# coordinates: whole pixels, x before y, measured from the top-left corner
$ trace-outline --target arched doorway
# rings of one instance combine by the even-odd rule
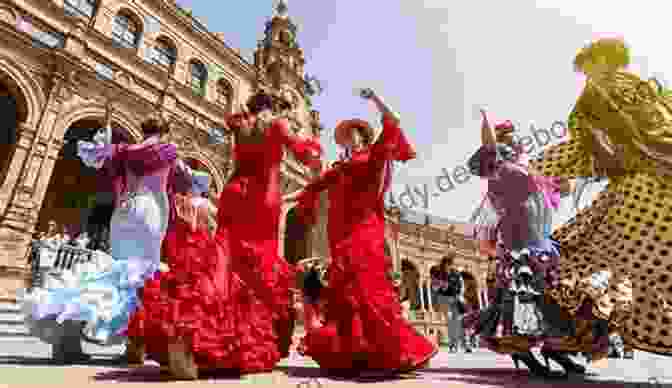
[[[1,187],[7,175],[14,152],[17,141],[19,123],[27,120],[27,103],[23,95],[14,82],[5,75],[0,74],[0,116],[2,119],[0,125],[0,185]]]
[[[301,260],[309,257],[308,245],[309,243],[309,229],[304,223],[299,220],[295,209],[291,209],[287,214],[285,224],[284,249],[284,258],[291,264],[296,264]]]
[[[105,179],[104,172],[85,166],[77,155],[77,144],[79,140],[91,141],[97,130],[103,126],[102,120],[92,118],[77,121],[69,127],[64,136],[64,144],[60,152],[52,173],[48,188],[43,201],[36,227],[37,231],[45,231],[49,222],[53,220],[59,227],[66,228],[72,238],[80,232],[100,233],[100,228],[106,229],[109,225],[113,207],[113,197],[110,179]],[[126,131],[113,124],[112,143],[132,142]]]

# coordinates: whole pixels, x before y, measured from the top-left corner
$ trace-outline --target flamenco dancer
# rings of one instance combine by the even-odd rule
[[[550,296],[576,315],[584,304],[589,304],[594,314],[622,333],[625,342],[641,350],[669,355],[672,350],[672,279],[668,274],[672,269],[672,140],[672,104],[653,85],[627,70],[630,60],[630,50],[622,39],[606,38],[595,41],[581,50],[573,61],[576,71],[586,76],[585,86],[570,117],[570,140],[549,148],[536,168],[545,174],[569,178],[608,177],[609,183],[595,204],[577,215],[575,224],[559,229],[556,234],[560,242],[572,247],[560,264],[561,286]],[[601,358],[607,358],[606,346]]]
[[[344,147],[351,158],[327,170],[314,182],[308,185],[298,198],[298,209],[307,222],[313,222],[320,191],[329,190],[329,240],[332,259],[329,268],[329,287],[326,291],[326,325],[309,331],[300,345],[300,351],[315,360],[321,367],[333,373],[343,375],[378,373],[393,374],[408,372],[421,368],[437,353],[436,347],[416,331],[403,317],[398,297],[387,274],[391,268],[391,261],[384,253],[384,232],[385,226],[383,197],[390,184],[392,161],[407,161],[415,157],[415,152],[398,126],[398,119],[373,91],[366,89],[361,92],[362,97],[373,102],[383,115],[383,131],[374,131],[367,122],[358,119],[343,121],[336,127],[336,143]]]
[[[159,270],[161,246],[169,220],[169,181],[180,175],[185,182],[189,180],[189,170],[177,160],[176,145],[160,143],[160,135],[168,130],[167,124],[155,119],[151,119],[141,124],[145,139],[141,144],[111,144],[111,128],[109,124],[97,133],[93,142],[79,141],[78,154],[85,165],[104,170],[114,178],[115,206],[110,227],[111,259],[105,270],[97,273],[82,273],[69,287],[39,290],[26,298],[24,305],[33,334],[53,345],[55,359],[67,362],[81,361],[89,357],[82,354],[80,340],[82,333],[87,340],[103,345],[109,345],[126,342],[125,332],[131,315],[139,304],[137,290]],[[128,345],[128,362],[137,363],[143,362],[141,347],[131,338]]]
[[[196,380],[200,373],[225,372],[229,374],[245,374],[271,371],[281,358],[288,356],[291,339],[293,299],[289,289],[295,286],[295,272],[278,253],[278,229],[281,201],[279,175],[285,147],[306,164],[319,169],[321,150],[319,143],[293,135],[286,119],[276,119],[272,114],[273,100],[269,95],[261,93],[252,97],[243,111],[227,118],[227,124],[236,136],[234,153],[238,168],[221,193],[217,217],[218,229],[213,239],[208,237],[203,225],[192,222],[190,216],[182,216],[176,229],[175,248],[170,259],[170,271],[145,285],[142,315],[128,332],[143,335],[148,356],[169,368],[175,378]]]
[[[479,238],[486,242],[491,242],[495,249],[495,284],[488,294],[490,301],[488,308],[465,317],[465,325],[480,335],[485,346],[496,353],[510,354],[516,366],[522,361],[534,375],[545,376],[552,375],[550,369],[535,358],[530,349],[555,338],[565,338],[575,335],[574,322],[566,320],[559,306],[545,300],[545,288],[557,285],[559,252],[557,242],[549,238],[553,213],[559,205],[560,191],[569,192],[569,181],[540,176],[528,166],[528,161],[522,147],[514,143],[513,137],[514,127],[508,120],[492,129],[485,111],[481,111],[482,117],[482,147],[468,160],[471,173],[487,179],[488,189],[484,203],[473,216]],[[574,363],[564,354],[542,349],[543,357],[555,359],[568,372],[586,372],[583,367]]]

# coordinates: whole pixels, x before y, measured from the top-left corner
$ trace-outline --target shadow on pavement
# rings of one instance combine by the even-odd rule
[[[78,365],[87,366],[110,367],[122,367],[115,356],[109,357],[92,355],[92,359],[79,362],[64,363],[55,361],[50,358],[22,356],[0,356],[0,365],[11,365],[34,366],[59,366]]]
[[[390,375],[389,373],[372,371],[361,375],[347,375],[335,373],[330,373],[317,367],[286,366],[283,366],[273,369],[285,373],[291,378],[307,379],[309,380],[321,378],[336,381],[346,381],[360,383],[374,383],[392,381],[398,381],[418,378],[417,373],[411,373],[403,375]]]
[[[139,368],[108,371],[96,374],[93,378],[94,381],[98,381],[123,382],[169,382],[175,380],[167,373],[163,373],[158,366],[144,366]]]
[[[499,369],[437,368],[429,368],[421,371],[434,376],[424,376],[433,379],[448,383],[455,383],[472,384],[478,386],[483,385],[502,388],[535,388],[544,385],[549,385],[555,388],[566,388],[596,386],[603,388],[653,388],[672,387],[672,385],[663,384],[659,385],[652,384],[647,380],[626,382],[621,380],[607,379],[600,380],[592,379],[589,375],[583,376],[571,376],[567,377],[560,374],[549,378],[538,377],[530,375],[527,371],[518,372],[514,370]]]
[[[103,381],[124,383],[125,382],[172,382],[177,381],[169,372],[161,370],[159,366],[144,365],[146,366],[130,369],[109,371],[98,373],[94,378],[95,381]],[[244,378],[240,374],[234,371],[223,371],[199,373],[199,381],[216,380],[222,381],[227,380],[240,381]]]

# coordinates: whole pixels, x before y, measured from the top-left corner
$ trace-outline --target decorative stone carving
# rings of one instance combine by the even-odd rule
[[[115,73],[114,79],[122,86],[126,88],[131,88],[133,85],[133,80],[132,76],[125,72],[121,71]]]
[[[47,12],[33,18],[58,29],[60,33],[70,33],[65,50],[82,61],[71,62],[65,59],[62,50],[54,50],[39,56],[23,56],[19,59],[0,58],[0,63],[9,68],[22,69],[33,74],[25,78],[34,78],[29,82],[23,80],[21,87],[28,97],[24,108],[30,111],[31,136],[21,135],[18,155],[25,154],[20,162],[12,160],[17,169],[11,194],[2,198],[3,214],[12,216],[3,218],[0,224],[0,270],[5,266],[11,267],[21,260],[35,224],[38,210],[42,209],[56,157],[63,144],[64,121],[67,117],[88,119],[99,118],[108,98],[107,92],[115,93],[113,99],[124,105],[114,111],[115,124],[127,127],[133,142],[138,140],[137,125],[159,110],[173,116],[170,121],[177,126],[166,136],[187,153],[207,162],[216,183],[210,186],[210,195],[216,204],[219,189],[234,170],[235,162],[231,157],[233,134],[226,133],[227,141],[219,145],[208,144],[205,129],[213,127],[212,121],[222,121],[205,108],[202,116],[194,121],[194,113],[187,106],[203,103],[194,99],[182,83],[188,76],[187,62],[178,60],[173,78],[156,80],[157,68],[149,71],[139,64],[136,50],[105,50],[106,42],[86,47],[86,43],[97,39],[90,34],[110,34],[110,27],[116,10],[103,6],[91,27],[80,22],[71,31],[65,30],[76,20],[70,20],[65,25],[61,16]],[[232,77],[234,103],[245,96],[256,85],[245,73],[245,69],[239,66],[234,69],[225,69]],[[290,52],[284,52],[275,48],[258,52],[259,84],[267,84],[265,56],[270,55],[278,59],[285,55],[297,55]],[[104,81],[102,76],[110,77],[109,72],[103,71],[100,78],[96,77],[95,63],[112,63],[128,72],[114,75],[115,82]],[[308,176],[304,171],[291,166],[291,175],[286,176],[288,191],[299,187]],[[12,25],[16,23],[16,13],[6,0],[0,2],[0,19]],[[47,93],[54,84],[54,77],[60,75],[65,80],[57,95]],[[195,51],[208,51],[207,45],[197,39],[189,39]],[[187,38],[177,26],[168,26],[180,41]],[[170,104],[162,104],[159,96],[163,92],[173,95]],[[209,93],[205,98],[208,104],[215,103],[215,93]],[[3,50],[10,45],[23,43],[11,41],[2,42]],[[7,52],[15,50],[30,50],[29,46],[8,48]],[[13,236],[4,233],[11,228],[17,228]],[[156,88],[155,80],[166,88]],[[304,109],[303,101],[299,101],[299,109]],[[212,79],[207,88],[215,87]],[[111,54],[115,58],[104,58]],[[34,210],[28,211],[28,204]]]
[[[11,6],[1,5],[0,8],[0,20],[5,22],[10,25],[15,25],[17,22],[16,11]]]

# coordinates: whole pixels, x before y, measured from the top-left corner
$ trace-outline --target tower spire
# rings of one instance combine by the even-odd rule
[[[288,14],[288,9],[287,0],[279,0],[276,6],[275,10],[276,12],[276,16],[284,18],[287,18]]]

